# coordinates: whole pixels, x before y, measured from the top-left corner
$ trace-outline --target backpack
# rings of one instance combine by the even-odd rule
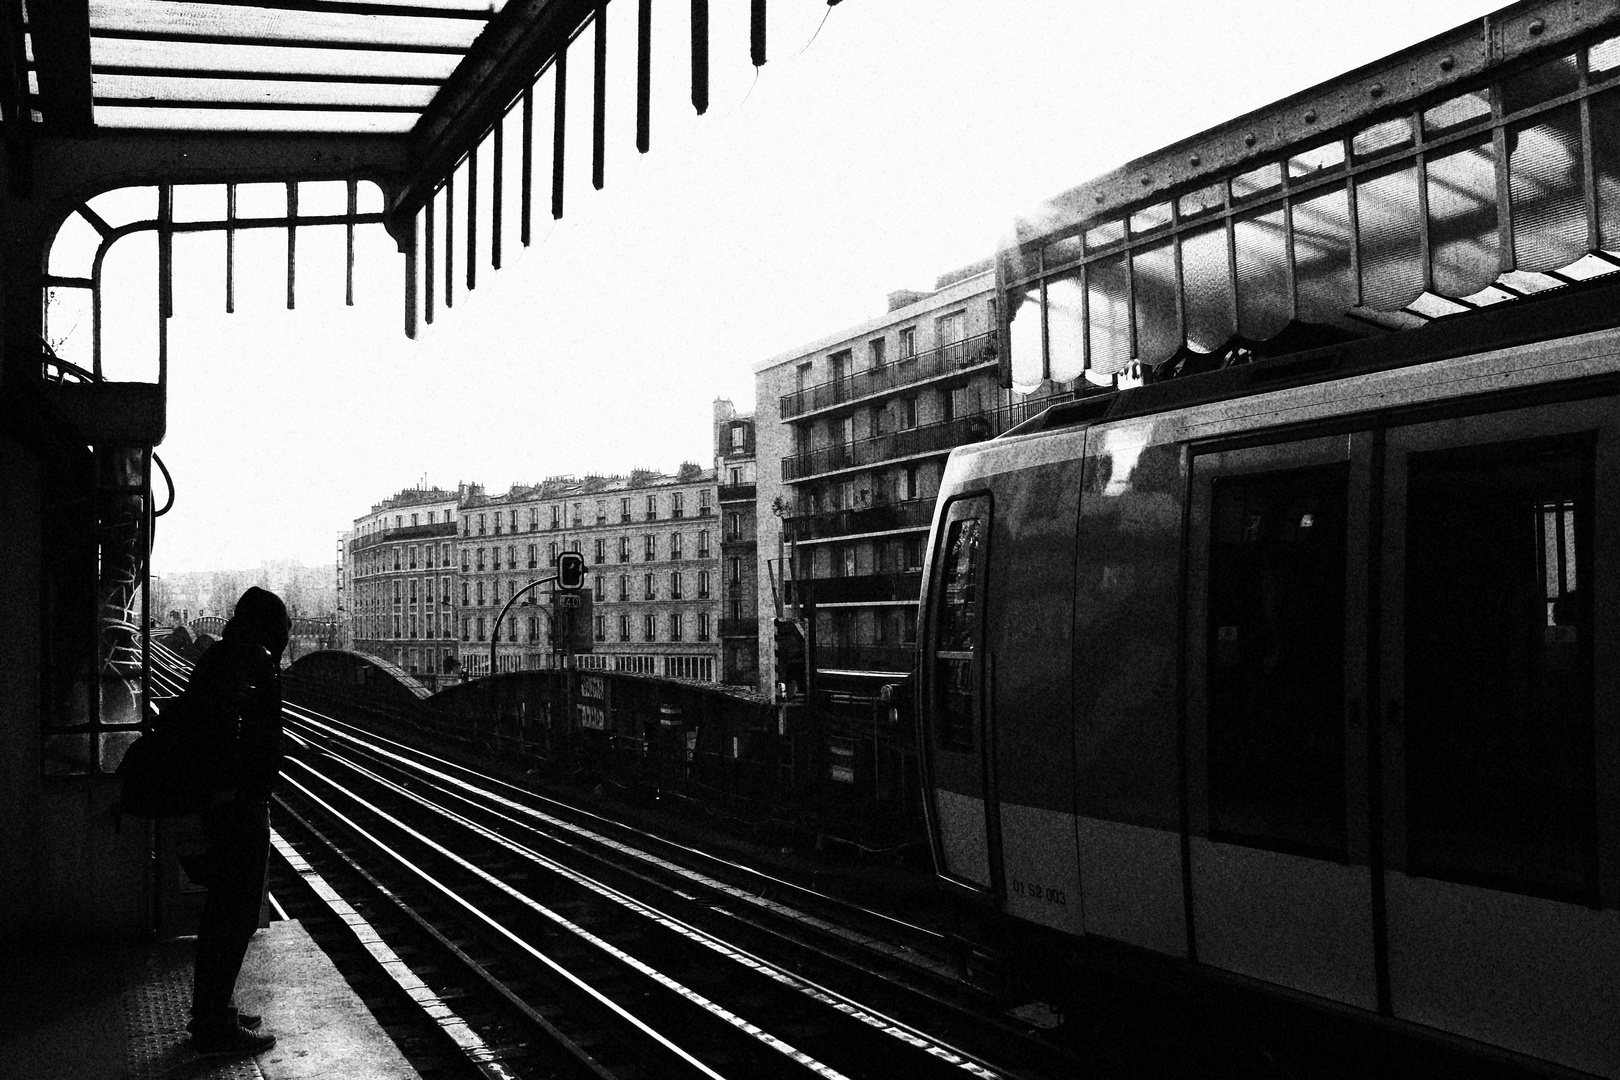
[[[194,815],[207,808],[220,784],[216,759],[203,725],[208,718],[199,716],[188,695],[165,701],[150,730],[140,736],[128,748],[116,774],[122,779],[121,812],[144,819]]]

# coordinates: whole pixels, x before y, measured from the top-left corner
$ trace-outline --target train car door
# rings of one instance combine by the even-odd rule
[[[943,875],[974,890],[999,893],[999,830],[990,765],[994,736],[986,704],[987,660],[984,646],[985,580],[991,529],[991,497],[986,493],[955,498],[943,509],[931,556],[922,646],[925,746],[932,790],[932,815],[937,865]]]
[[[1394,427],[1388,431],[1383,474],[1380,678],[1388,998],[1393,1015],[1604,1075],[1620,1076],[1620,786],[1620,405],[1610,399],[1540,406]]]
[[[1372,435],[1354,432],[1285,443],[1195,452],[1188,538],[1187,685],[1188,865],[1194,945],[1200,962],[1361,1007],[1376,1007],[1363,710],[1367,650],[1366,577]]]

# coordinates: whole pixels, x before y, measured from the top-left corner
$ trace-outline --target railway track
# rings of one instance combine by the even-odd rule
[[[271,885],[278,902],[387,974],[384,999],[414,1003],[425,1020],[412,1026],[422,1069],[444,1075],[648,1077],[1033,1077],[1085,1075],[1095,1070],[1000,1015],[993,1000],[957,976],[947,941],[937,934],[639,832],[313,711],[289,704],[284,717],[292,748],[273,812],[276,856]],[[184,673],[162,656],[165,686],[178,686]]]

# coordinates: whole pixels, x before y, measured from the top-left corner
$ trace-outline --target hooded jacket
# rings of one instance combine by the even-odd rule
[[[252,586],[240,598],[219,642],[205,652],[194,668],[186,695],[194,716],[207,717],[205,754],[219,790],[233,789],[247,798],[266,799],[281,766],[281,707],[280,660],[289,639],[290,622],[285,605],[275,593]]]

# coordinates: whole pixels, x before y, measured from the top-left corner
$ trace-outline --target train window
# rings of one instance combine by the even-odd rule
[[[983,496],[958,501],[951,506],[941,549],[933,646],[935,686],[934,733],[938,749],[969,754],[976,750],[977,663],[982,629],[985,548],[989,533],[989,499]]]
[[[1213,489],[1208,641],[1208,771],[1211,835],[1219,839],[1311,854],[1342,854],[1345,842],[1343,715],[1347,465],[1334,465],[1218,480]]]
[[[1408,860],[1412,870],[1563,896],[1590,895],[1595,886],[1595,814],[1592,649],[1591,505],[1593,457],[1591,444],[1564,440],[1434,453],[1411,458],[1408,490],[1405,619],[1405,699]]]

